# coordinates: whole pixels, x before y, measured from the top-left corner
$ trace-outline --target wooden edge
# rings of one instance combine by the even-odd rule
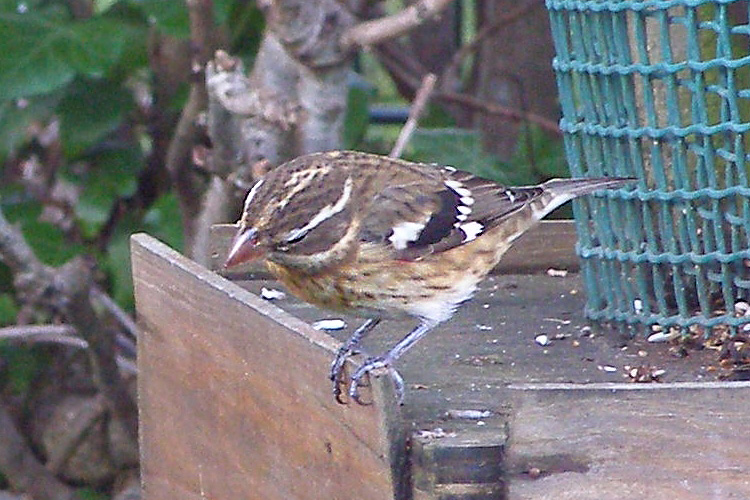
[[[550,268],[563,269],[576,272],[580,266],[579,260],[575,252],[577,237],[574,222],[570,220],[545,220],[522,236],[509,250],[495,269],[496,273],[515,274],[545,271]],[[248,273],[266,276],[265,267],[258,263],[239,267],[223,272],[222,266],[237,228],[236,224],[218,224],[211,227],[211,247],[209,251],[210,259],[209,268],[218,271],[223,275],[241,276]]]
[[[310,325],[217,274],[187,258],[167,245],[145,233],[138,233],[131,236],[131,254],[147,253],[162,259],[167,265],[176,266],[215,290],[219,290],[238,303],[253,310],[284,327],[315,347],[325,351],[329,359],[333,358],[341,345],[339,341],[322,331],[314,329]],[[385,441],[382,448],[390,465],[392,482],[396,499],[410,498],[410,475],[406,469],[408,465],[407,442],[407,430],[402,418],[400,406],[397,401],[395,387],[389,376],[370,376],[370,385],[372,404],[364,410],[378,413],[381,426],[380,434]],[[347,361],[346,371],[350,374],[362,364],[362,356],[352,356]],[[227,234],[234,230],[234,225],[222,225],[211,229]],[[218,255],[211,253],[212,265],[219,262]],[[365,399],[367,387],[363,388]]]
[[[649,498],[667,499],[750,498],[750,451],[746,444],[737,438],[737,429],[746,428],[750,422],[746,404],[750,395],[750,381],[730,382],[684,382],[643,384],[629,383],[583,383],[511,384],[509,397],[512,407],[505,466],[509,500],[547,500],[570,499],[583,500]]]
[[[704,382],[688,382],[654,383],[643,384],[637,383],[591,383],[585,384],[567,383],[512,384],[507,387],[512,390],[525,391],[569,391],[573,390],[578,391],[663,391],[680,389],[687,390],[735,389],[745,389],[750,388],[750,381],[708,381]]]

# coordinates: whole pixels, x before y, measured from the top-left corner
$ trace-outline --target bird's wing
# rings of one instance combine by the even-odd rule
[[[360,241],[388,247],[394,258],[401,260],[417,260],[429,254],[445,251],[473,240],[488,230],[540,197],[545,191],[540,187],[507,188],[491,181],[478,178],[469,173],[449,168],[439,168],[424,165],[422,175],[393,179],[387,186],[374,196],[365,214],[360,231]]]

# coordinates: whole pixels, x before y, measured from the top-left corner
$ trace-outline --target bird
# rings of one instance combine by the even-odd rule
[[[344,394],[363,405],[360,393],[366,374],[383,368],[392,378],[399,403],[404,403],[404,380],[394,366],[397,359],[435,327],[451,318],[459,305],[470,299],[480,284],[516,239],[557,207],[574,198],[602,189],[618,189],[634,179],[622,177],[554,179],[535,186],[507,187],[453,167],[414,162],[357,151],[330,151],[304,155],[282,164],[260,177],[248,191],[240,221],[225,262],[226,268],[262,258],[268,269],[294,296],[321,308],[360,316],[366,320],[339,349],[329,371],[336,401],[346,403]],[[343,380],[345,361],[362,341],[383,319],[417,319],[415,327],[383,355],[368,357],[348,380]]]

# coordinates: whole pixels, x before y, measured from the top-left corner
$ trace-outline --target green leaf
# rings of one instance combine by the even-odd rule
[[[362,141],[366,134],[369,123],[369,103],[372,90],[360,85],[352,85],[349,90],[348,97],[347,109],[344,121],[342,144],[345,149],[355,149]]]
[[[166,193],[157,199],[146,214],[144,218],[144,229],[151,234],[174,248],[180,250],[183,248],[183,236],[180,210],[178,201],[174,193]]]
[[[188,38],[190,35],[189,18],[185,2],[181,1],[155,0],[131,0],[132,4],[139,7],[152,23],[153,22],[163,33],[180,38]]]
[[[78,202],[75,208],[76,214],[80,221],[80,226],[85,237],[91,238],[95,236],[109,217],[115,204],[122,198],[132,195],[137,187],[137,177],[143,165],[143,159],[139,150],[132,148],[106,150],[86,158],[92,165],[92,169],[83,177],[74,181],[82,187]]]
[[[61,137],[64,151],[67,157],[76,157],[117,128],[121,123],[126,113],[132,109],[133,103],[130,93],[121,86],[105,81],[76,81],[68,93],[60,103],[57,110],[61,120]]]
[[[0,293],[0,325],[10,325],[15,323],[18,311],[18,305],[13,296],[9,293]]]
[[[18,14],[0,13],[0,65],[0,99],[7,100],[50,92],[71,82],[77,73],[91,77],[102,77],[118,60],[125,46],[132,40],[132,29],[126,24],[100,17],[81,22],[47,18],[37,13]]]
[[[61,230],[51,223],[39,221],[39,217],[41,213],[41,207],[39,203],[34,201],[22,201],[6,205],[2,208],[9,222],[20,224],[23,235],[35,254],[43,263],[54,266],[61,265],[83,251],[80,245],[73,244],[67,240]]]
[[[84,487],[76,490],[76,496],[81,500],[107,500],[111,497],[90,487]]]
[[[537,126],[523,127],[518,140],[516,153],[511,161],[515,169],[532,171],[532,167],[529,155],[529,143],[531,144],[534,160],[533,171],[535,176],[531,182],[541,182],[550,178],[559,177],[570,177],[568,166],[566,162],[563,142],[561,138],[552,136]]]
[[[59,95],[53,94],[51,95],[22,100],[0,101],[0,164],[4,161],[25,142],[28,137],[27,130],[29,125],[34,121],[45,121],[52,115],[54,108],[60,99]]]
[[[14,345],[7,342],[0,342],[0,356],[7,364],[7,383],[15,394],[19,395],[27,392],[37,372],[47,359],[47,356],[33,349],[33,347],[25,345]]]
[[[129,310],[133,309],[133,296],[130,254],[130,237],[134,232],[145,231],[176,249],[183,249],[183,238],[181,220],[177,198],[173,193],[167,193],[158,198],[152,206],[145,214],[131,213],[125,214],[115,229],[103,259],[102,267],[107,270],[110,279],[112,296],[121,306]]]

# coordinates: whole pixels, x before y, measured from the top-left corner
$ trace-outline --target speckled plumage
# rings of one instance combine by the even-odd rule
[[[398,385],[401,380],[391,363],[435,325],[450,318],[460,303],[471,298],[478,284],[498,262],[514,240],[557,206],[575,197],[598,189],[620,187],[629,179],[583,179],[553,180],[538,186],[508,188],[450,167],[415,163],[358,152],[337,151],[303,156],[277,167],[260,179],[248,194],[238,232],[226,264],[233,265],[256,257],[265,259],[271,272],[295,295],[317,306],[361,315],[369,319],[340,352],[332,368],[335,394],[340,398],[339,381],[344,361],[358,341],[384,317],[417,317],[421,324],[384,356],[371,359],[353,375],[349,393],[357,400],[359,380],[371,369],[387,367]]]

